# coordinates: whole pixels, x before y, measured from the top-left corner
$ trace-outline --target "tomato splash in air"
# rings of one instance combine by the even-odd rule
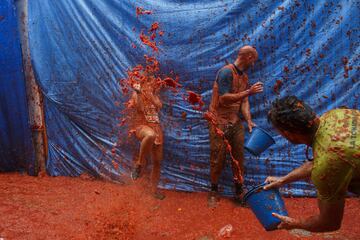
[[[151,26],[149,32],[154,32],[159,29],[159,23],[158,22],[154,22]]]
[[[142,40],[142,43],[152,48],[154,52],[158,52],[158,48],[155,41],[152,42],[150,38],[148,37],[150,36],[145,35],[143,32],[143,30],[140,34],[140,37],[139,35],[141,42]]]
[[[187,91],[188,95],[188,99],[187,97],[188,102],[194,106],[193,108],[196,110],[200,110],[203,105],[204,105],[204,101],[203,103],[201,95],[198,94],[192,91]],[[194,105],[199,105],[197,106]]]
[[[175,79],[174,79],[170,77],[165,77],[163,80],[164,84],[174,89],[181,87],[183,86],[177,82],[179,82],[179,78],[177,75]]]
[[[142,84],[148,81],[150,78],[155,79],[154,84],[155,91],[166,89],[172,90],[174,92],[178,92],[182,86],[179,82],[179,77],[172,73],[168,74],[164,74],[160,72],[160,63],[157,58],[159,55],[159,49],[156,35],[163,36],[165,32],[161,30],[159,22],[153,22],[147,30],[144,29],[140,31],[139,37],[141,45],[150,47],[151,53],[144,56],[144,63],[136,65],[135,67],[129,69],[126,73],[127,73],[126,77],[119,80],[120,86],[123,93],[127,94],[131,93],[130,88],[137,92],[140,84],[140,90],[142,85]],[[124,103],[124,107],[120,114],[124,117],[118,119],[118,126],[121,127],[130,122],[133,109],[133,102],[131,99]],[[193,109],[200,111],[204,104],[201,95],[191,91],[187,91],[183,88],[187,93],[186,99],[193,107]],[[151,14],[151,11],[146,11],[139,7],[136,10],[136,15]],[[186,112],[182,112],[182,118],[186,120]],[[136,48],[135,44],[131,44],[132,48]],[[132,135],[131,129],[128,134],[128,136]],[[223,134],[219,128],[218,134]]]

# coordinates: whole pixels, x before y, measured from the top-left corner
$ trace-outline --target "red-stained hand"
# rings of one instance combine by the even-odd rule
[[[265,182],[267,183],[269,183],[262,188],[265,190],[267,190],[273,188],[277,188],[281,187],[284,183],[283,179],[282,177],[278,177],[270,176],[266,178]]]
[[[257,126],[256,125],[255,123],[250,120],[248,122],[247,120],[248,129],[251,134],[253,127]]]
[[[250,87],[250,95],[251,95],[263,92],[263,84],[262,82],[258,82],[256,83]]]
[[[290,230],[295,228],[299,228],[297,226],[297,220],[293,218],[286,216],[280,215],[276,213],[272,213],[273,216],[281,220],[281,223],[276,227],[279,229],[283,229]]]

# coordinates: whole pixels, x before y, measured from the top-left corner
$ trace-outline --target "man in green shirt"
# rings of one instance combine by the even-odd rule
[[[341,225],[343,215],[345,198],[347,191],[360,195],[360,111],[353,109],[338,109],[330,110],[318,118],[315,113],[307,104],[293,96],[287,96],[274,102],[271,109],[268,114],[268,118],[280,134],[295,144],[305,144],[313,148],[314,159],[310,161],[306,161],[302,166],[294,170],[285,176],[281,177],[268,177],[266,180],[269,184],[264,187],[265,190],[275,187],[279,187],[288,183],[303,179],[310,178],[317,189],[318,203],[320,214],[311,217],[300,219],[283,216],[274,213],[273,215],[283,221],[277,228],[284,229],[303,229],[314,232],[320,232],[333,231],[339,229]]]

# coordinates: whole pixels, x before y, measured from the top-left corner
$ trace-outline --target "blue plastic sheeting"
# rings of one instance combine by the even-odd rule
[[[22,59],[19,36],[17,18],[14,4],[12,0],[5,0],[0,2],[0,171],[9,171],[24,170],[28,169],[30,174],[33,174],[34,160],[34,156],[32,147],[30,127],[28,120],[28,113],[26,99],[25,83],[22,68]]]
[[[37,77],[46,98],[46,118],[49,146],[49,159],[47,167],[51,174],[76,176],[84,172],[118,181],[122,175],[128,175],[131,164],[133,151],[127,139],[127,128],[116,127],[122,106],[118,107],[116,101],[122,103],[128,98],[120,93],[117,79],[125,77],[127,69],[144,62],[143,54],[151,54],[151,48],[140,45],[139,34],[142,29],[148,29],[153,22],[157,21],[165,32],[158,57],[161,63],[162,74],[173,71],[180,76],[180,81],[186,89],[200,92],[208,105],[210,99],[212,85],[217,71],[228,61],[234,61],[238,50],[244,44],[255,45],[259,52],[260,60],[253,71],[249,71],[250,83],[261,81],[265,83],[265,93],[251,97],[252,115],[255,122],[266,129],[272,130],[265,117],[271,102],[278,96],[273,89],[277,80],[281,80],[280,96],[292,94],[304,99],[320,114],[343,105],[359,109],[359,20],[359,4],[354,1],[275,1],[269,0],[225,1],[176,1],[154,0],[136,1],[124,0],[120,1],[112,0],[105,1],[73,0],[54,1],[32,0],[29,4],[29,19],[31,54]],[[165,131],[165,145],[161,184],[163,188],[190,191],[209,190],[209,141],[207,124],[200,112],[194,110],[183,98],[185,90],[177,94],[167,92],[162,95],[165,104],[161,116]],[[292,145],[274,132],[277,144],[258,158],[246,154],[246,185],[253,185],[261,182],[269,175],[282,175],[301,165],[305,157],[305,147]],[[313,189],[307,182],[299,182],[284,189],[286,193],[301,196],[315,194]],[[221,182],[225,194],[232,194],[231,170],[227,166]],[[136,17],[135,10],[137,6],[152,10],[153,14]],[[117,141],[118,131],[121,142],[114,155],[110,151]],[[346,73],[343,57],[348,57],[350,70]],[[183,111],[187,114],[187,119],[182,118]]]

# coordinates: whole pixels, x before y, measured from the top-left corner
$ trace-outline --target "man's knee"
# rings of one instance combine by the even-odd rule
[[[156,133],[152,130],[148,129],[150,130],[145,131],[144,134],[144,138],[149,139],[147,140],[155,141],[156,137]]]
[[[149,133],[148,137],[153,141],[155,141],[156,137],[156,136],[155,132],[150,132],[152,133]]]

